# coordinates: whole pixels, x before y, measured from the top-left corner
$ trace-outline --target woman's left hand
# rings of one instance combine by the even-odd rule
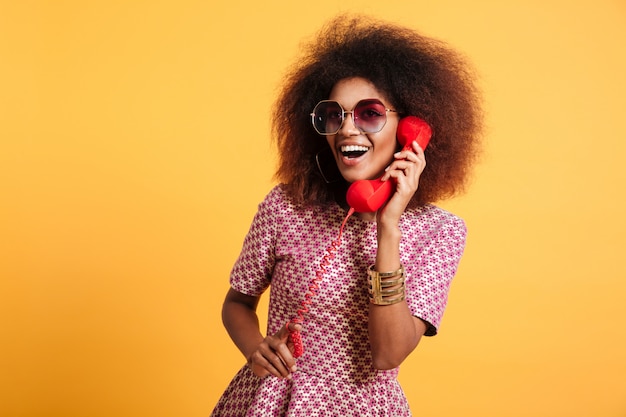
[[[393,219],[397,222],[418,188],[420,176],[426,166],[426,162],[423,149],[418,145],[417,141],[412,141],[412,150],[403,150],[394,154],[394,160],[381,178],[383,180],[391,180],[395,182],[395,191],[385,206],[379,210],[377,217],[379,222],[389,219]]]

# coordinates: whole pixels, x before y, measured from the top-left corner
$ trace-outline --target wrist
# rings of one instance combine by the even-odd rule
[[[378,222],[377,227],[377,239],[379,243],[384,240],[390,243],[399,243],[402,235],[400,230],[397,225],[389,226]]]

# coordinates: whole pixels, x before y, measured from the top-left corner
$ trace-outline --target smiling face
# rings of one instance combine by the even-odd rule
[[[345,180],[351,183],[357,180],[377,178],[383,174],[386,167],[392,162],[393,156],[397,149],[396,132],[398,121],[398,115],[394,112],[386,112],[387,122],[380,132],[372,133],[363,133],[355,126],[352,114],[346,114],[343,124],[337,133],[326,137],[335,158],[338,168]],[[336,101],[347,111],[351,111],[361,99],[379,99],[387,108],[391,108],[388,98],[369,81],[359,77],[354,77],[341,80],[335,84],[328,99]]]

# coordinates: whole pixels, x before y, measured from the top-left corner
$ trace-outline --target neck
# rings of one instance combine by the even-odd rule
[[[376,222],[376,212],[365,212],[363,213],[356,213],[357,217],[362,220],[366,222]]]

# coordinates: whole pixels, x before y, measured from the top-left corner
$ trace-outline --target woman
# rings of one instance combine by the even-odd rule
[[[417,346],[422,336],[436,335],[446,303],[449,287],[464,249],[466,232],[463,220],[431,204],[462,192],[477,152],[481,123],[480,102],[473,75],[462,58],[443,44],[406,28],[358,16],[341,16],[328,23],[290,72],[273,113],[273,132],[279,149],[278,186],[271,190],[258,209],[230,278],[231,286],[223,306],[223,323],[248,362],[235,377],[214,409],[213,416],[411,416],[404,394],[397,381],[398,367]],[[375,213],[358,213],[347,222],[346,188],[354,181],[380,177],[395,184],[389,201]],[[400,118],[412,114],[426,120],[434,132],[426,151],[416,143],[402,151],[395,137]],[[256,309],[261,294],[271,287],[267,336],[261,335]],[[299,357],[296,335],[303,340],[304,353]],[[319,281],[319,288],[309,292],[310,283]],[[387,287],[384,294],[373,282]]]

